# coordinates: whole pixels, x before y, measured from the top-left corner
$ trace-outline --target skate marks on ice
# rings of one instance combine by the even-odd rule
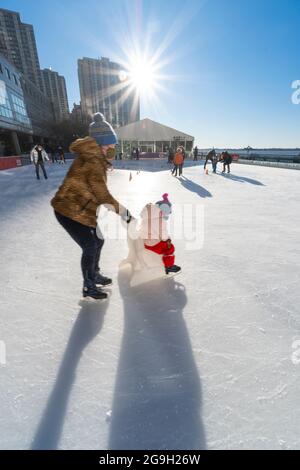
[[[130,287],[131,270],[122,266],[119,272],[119,288],[124,304],[124,329],[114,393],[108,447],[110,449],[203,449],[207,446],[201,416],[201,386],[200,379],[193,355],[189,336],[183,316],[183,310],[187,302],[185,287],[171,279],[147,283],[134,288]]]
[[[103,327],[105,314],[109,304],[109,300],[105,302],[83,302],[77,318],[70,334],[69,340],[62,359],[53,388],[43,414],[32,442],[31,449],[36,450],[53,450],[58,449],[61,436],[68,407],[68,402],[76,376],[76,370],[84,350],[88,345],[99,333]]]

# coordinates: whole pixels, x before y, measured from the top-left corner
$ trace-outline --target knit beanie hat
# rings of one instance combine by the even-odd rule
[[[104,146],[113,144],[117,144],[118,140],[116,134],[113,129],[111,125],[107,122],[102,114],[98,112],[99,113],[95,113],[93,117],[94,121],[90,124],[89,129],[89,135],[94,138],[99,145]]]

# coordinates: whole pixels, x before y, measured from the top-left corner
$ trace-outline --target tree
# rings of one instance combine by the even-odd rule
[[[54,140],[65,148],[68,148],[72,142],[78,138],[84,137],[88,135],[88,121],[82,122],[75,121],[71,120],[65,120],[58,123],[54,123],[48,124],[48,129],[51,135],[51,140]]]

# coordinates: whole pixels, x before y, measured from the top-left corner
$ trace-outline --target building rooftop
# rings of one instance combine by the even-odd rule
[[[169,141],[175,138],[180,138],[193,141],[194,137],[188,134],[170,127],[164,125],[152,120],[147,118],[141,120],[116,129],[117,134],[120,140],[126,140],[155,141]]]

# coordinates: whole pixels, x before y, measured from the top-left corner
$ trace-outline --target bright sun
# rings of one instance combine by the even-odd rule
[[[148,93],[152,92],[155,87],[156,83],[156,78],[153,66],[152,66],[151,62],[144,59],[138,59],[131,64],[129,70],[129,79],[133,87],[136,88],[139,93]]]
[[[140,91],[148,90],[152,88],[154,84],[155,79],[154,78],[154,74],[151,65],[148,63],[142,61],[135,64],[130,71],[130,79],[135,87]]]

